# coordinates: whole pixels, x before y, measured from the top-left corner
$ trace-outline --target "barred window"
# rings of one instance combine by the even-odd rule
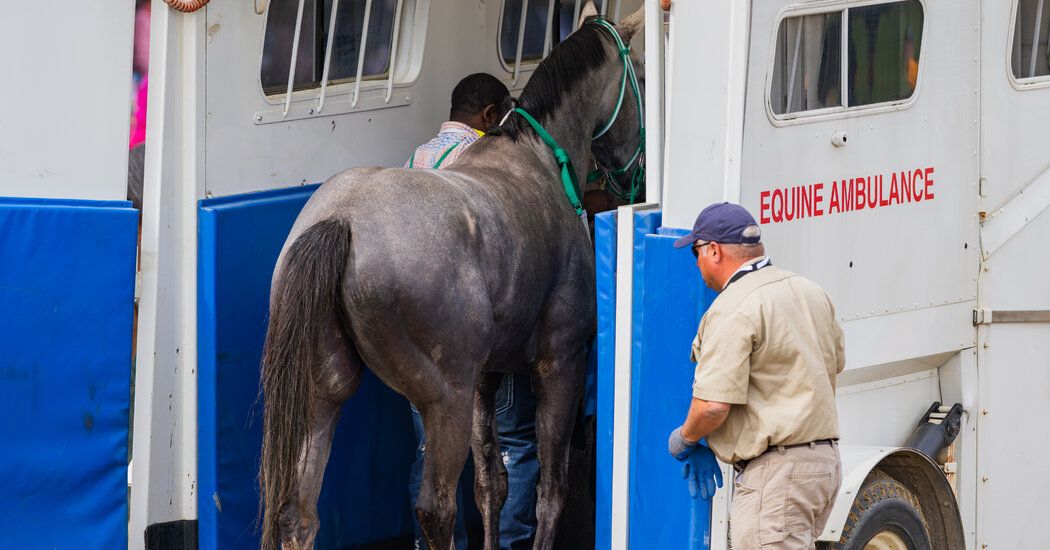
[[[361,79],[386,78],[389,68],[397,4],[397,0],[338,0],[335,27],[330,26],[334,0],[302,0],[303,9],[297,51],[295,57],[293,91],[321,87],[330,28],[334,30],[329,75],[329,84],[354,81],[357,77],[359,58],[362,62]],[[300,0],[272,0],[269,5],[260,74],[263,90],[268,95],[286,92],[293,53],[293,47],[299,13]],[[367,38],[364,29],[366,15],[365,10],[369,5]]]
[[[770,97],[772,111],[778,115],[856,107],[901,101],[911,97],[917,85],[924,15],[920,0],[906,0],[897,2],[844,9],[826,13],[785,18],[778,29]],[[847,54],[844,65],[842,55],[844,46]]]
[[[1048,51],[1048,37],[1050,37],[1050,3],[1042,0],[1017,0],[1011,54],[1011,67],[1014,78],[1018,80],[1039,78],[1050,75],[1050,51]]]
[[[544,57],[549,50],[545,48],[547,39],[548,16],[551,12],[551,3],[554,3],[553,16],[550,21],[551,33],[551,48],[573,32],[581,6],[581,0],[505,0],[503,6],[499,48],[502,59],[509,65],[514,64],[517,58],[518,39],[521,33],[522,44],[521,61],[536,61]],[[598,0],[595,3],[598,13],[613,16],[605,10],[618,8],[618,0]],[[520,29],[524,7],[525,27]]]

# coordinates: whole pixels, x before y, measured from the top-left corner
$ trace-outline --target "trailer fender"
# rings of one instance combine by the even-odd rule
[[[855,499],[864,483],[873,471],[877,470],[897,480],[918,497],[929,533],[933,548],[963,548],[965,543],[958,503],[947,479],[935,463],[916,450],[902,447],[884,447],[841,445],[840,452],[842,462],[843,480],[827,524],[818,540],[825,541],[839,541]]]

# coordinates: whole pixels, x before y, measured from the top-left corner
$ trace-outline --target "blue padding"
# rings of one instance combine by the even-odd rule
[[[258,503],[257,478],[261,441],[262,415],[258,395],[261,352],[265,336],[271,275],[279,253],[295,218],[316,187],[311,186],[202,201],[200,207],[198,408],[199,548],[258,548],[258,534],[254,528]],[[415,445],[408,403],[366,371],[360,390],[343,407],[320,497],[319,514],[322,527],[317,540],[317,548],[351,548],[378,541],[412,536],[407,486],[409,469]]]
[[[596,450],[596,527],[595,550],[605,550],[611,549],[612,507],[613,420],[614,408],[616,276],[617,247],[617,216],[615,210],[595,215],[596,288],[597,300],[597,401],[596,405],[597,421]]]
[[[137,222],[138,214],[126,201],[88,201],[0,198],[0,450],[0,548],[127,548],[127,476],[130,381]]]
[[[670,432],[682,422],[689,407],[694,366],[689,359],[690,346],[700,318],[716,295],[704,286],[689,249],[676,249],[671,246],[678,234],[674,236],[648,235],[640,239],[644,252],[635,251],[636,282],[641,281],[641,295],[635,294],[636,344],[632,374],[632,420],[629,536],[631,548],[688,548],[693,503],[681,474],[681,464],[667,454],[667,438]],[[697,510],[706,542],[710,536],[710,506],[704,502]],[[639,263],[644,263],[644,269],[638,274]]]

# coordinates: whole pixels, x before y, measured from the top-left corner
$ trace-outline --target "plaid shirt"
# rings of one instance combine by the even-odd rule
[[[441,125],[438,135],[416,149],[412,157],[405,163],[404,168],[434,168],[443,155],[449,152],[442,161],[440,167],[447,166],[457,159],[466,149],[470,145],[481,136],[471,127],[463,123],[448,121]]]

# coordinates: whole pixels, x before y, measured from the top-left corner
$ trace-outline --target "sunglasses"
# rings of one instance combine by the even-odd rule
[[[712,244],[713,241],[710,241],[699,245],[695,244],[691,247],[692,252],[695,258],[699,259],[699,251],[705,246]]]

